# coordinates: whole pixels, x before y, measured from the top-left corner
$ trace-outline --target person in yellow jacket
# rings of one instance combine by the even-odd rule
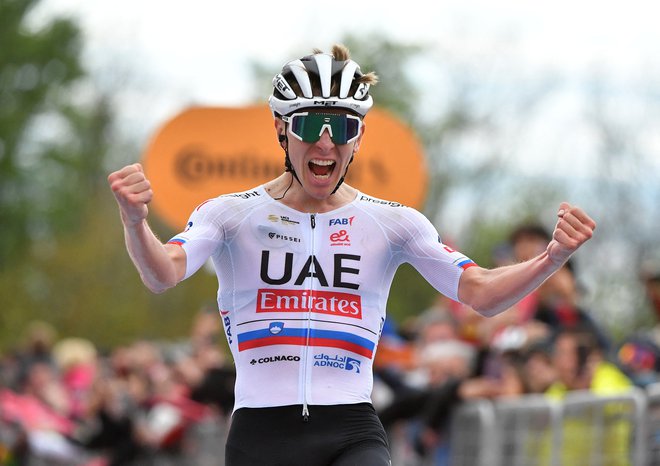
[[[626,411],[632,408],[614,403],[602,412],[592,412],[586,408],[577,415],[565,412],[561,440],[561,457],[560,464],[571,465],[584,465],[597,464],[607,466],[626,466],[630,464],[630,447],[632,428],[629,420],[625,418]],[[608,396],[624,393],[633,387],[632,381],[612,363],[608,362],[592,334],[578,329],[562,330],[555,338],[552,360],[557,373],[557,379],[545,392],[546,396],[562,401],[569,392],[579,390],[587,390],[595,395]]]

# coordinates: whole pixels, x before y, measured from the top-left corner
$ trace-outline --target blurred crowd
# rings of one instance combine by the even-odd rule
[[[213,308],[199,311],[185,340],[173,342],[138,341],[105,351],[82,338],[58,338],[56,330],[44,322],[33,322],[25,330],[22,346],[0,355],[0,464],[37,464],[29,461],[41,457],[48,464],[97,466],[167,464],[223,464],[224,435],[233,407],[234,366],[223,341],[222,322]],[[386,321],[374,365],[375,377],[373,403],[396,448],[405,450],[405,456],[439,466],[448,464],[448,427],[453,409],[466,400],[540,394],[559,400],[572,390],[588,390],[596,394],[614,394],[660,381],[660,323],[619,341],[613,340],[596,313],[582,307],[581,290],[573,262],[569,262],[532,294],[503,314],[488,319],[440,295],[431,308],[406,322]],[[506,246],[496,251],[497,266],[525,260],[543,252],[550,238],[542,226],[525,224],[513,231]],[[660,263],[644,263],[640,275],[653,318],[660,322]],[[201,425],[214,425],[209,442],[202,449],[199,436],[189,434]],[[207,463],[200,457],[205,448]]]
[[[221,464],[224,452],[223,432],[233,407],[234,368],[218,338],[223,335],[217,313],[202,311],[196,316],[188,340],[175,342],[138,341],[103,352],[87,340],[78,338],[57,339],[55,328],[44,322],[34,322],[27,328],[23,346],[18,350],[3,354],[0,363],[0,464],[86,465],[90,466],[172,464]],[[199,438],[187,434],[200,425],[213,425],[214,439],[200,452]]]
[[[485,318],[466,307],[440,296],[432,307],[399,327],[385,325],[375,362],[376,381],[374,391],[374,402],[395,447],[406,451],[396,453],[400,464],[421,464],[439,466],[449,465],[449,426],[452,410],[462,402],[476,398],[507,399],[532,394],[562,401],[568,392],[582,390],[597,395],[620,395],[634,387],[645,387],[660,380],[660,261],[647,260],[642,264],[639,277],[646,295],[645,300],[651,314],[648,320],[656,323],[621,340],[614,339],[596,312],[583,307],[584,290],[577,278],[575,264],[570,261],[532,293],[513,308],[494,317]],[[505,265],[529,259],[543,252],[552,237],[541,225],[525,224],[512,231],[507,243],[494,252],[497,265]]]

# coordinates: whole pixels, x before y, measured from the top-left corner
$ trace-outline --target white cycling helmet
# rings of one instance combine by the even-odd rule
[[[373,104],[373,100],[369,93],[370,84],[358,82],[363,75],[358,64],[351,59],[341,60],[336,60],[333,55],[325,53],[316,53],[290,62],[283,66],[282,71],[273,78],[273,93],[269,100],[270,108],[275,116],[287,115],[300,109],[319,108],[329,107],[334,108],[344,108],[360,116],[364,117]]]

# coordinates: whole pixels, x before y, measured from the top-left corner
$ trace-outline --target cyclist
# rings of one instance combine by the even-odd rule
[[[385,316],[387,296],[396,268],[405,261],[412,264],[438,291],[489,316],[504,311],[534,289],[562,265],[577,248],[591,237],[596,223],[579,208],[562,202],[552,240],[541,254],[524,263],[490,270],[481,268],[464,255],[443,244],[429,220],[415,210],[390,201],[374,198],[343,182],[366,131],[363,118],[373,104],[369,89],[378,81],[374,73],[363,73],[346,48],[336,44],[329,55],[320,51],[286,64],[273,80],[274,89],[269,101],[278,140],[285,153],[285,171],[278,177],[249,191],[224,195],[201,204],[193,211],[186,229],[163,245],[146,223],[152,192],[140,164],[129,165],[107,177],[119,205],[128,252],[148,289],[160,293],[190,276],[211,257],[218,277],[218,305],[237,370],[236,401],[226,448],[227,465],[390,465],[386,435],[370,403],[372,363]]]

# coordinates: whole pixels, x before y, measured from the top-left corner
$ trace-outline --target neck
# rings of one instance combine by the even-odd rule
[[[265,188],[269,195],[279,202],[281,202],[289,207],[302,212],[317,213],[329,212],[345,205],[353,201],[357,194],[357,190],[344,182],[336,192],[320,199],[308,194],[303,187],[293,176],[289,171],[265,184]]]

